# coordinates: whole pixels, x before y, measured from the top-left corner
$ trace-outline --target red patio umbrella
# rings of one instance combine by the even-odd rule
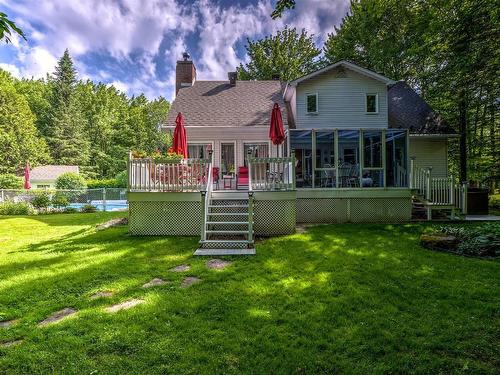
[[[184,117],[180,111],[177,116],[175,121],[176,125],[174,132],[173,141],[173,151],[178,154],[183,154],[184,158],[188,158],[188,152],[187,141],[186,130],[184,126]]]
[[[273,144],[278,146],[283,143],[285,139],[285,135],[280,107],[278,103],[275,103],[271,114],[270,127],[269,132],[269,136]]]
[[[30,169],[29,162],[27,162],[24,171],[24,189],[28,189],[27,190],[31,188],[30,179]]]

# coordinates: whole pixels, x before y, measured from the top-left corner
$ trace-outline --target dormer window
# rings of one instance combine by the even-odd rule
[[[367,114],[378,114],[378,94],[366,94],[366,107],[365,109]]]
[[[317,114],[318,112],[318,94],[316,93],[312,93],[310,94],[306,94],[306,110],[307,114]]]

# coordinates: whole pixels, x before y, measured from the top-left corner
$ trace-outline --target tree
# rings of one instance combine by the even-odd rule
[[[320,51],[315,45],[312,34],[310,37],[304,29],[298,34],[296,29],[285,27],[283,31],[278,31],[276,35],[265,37],[264,39],[253,42],[248,39],[246,49],[250,59],[249,63],[245,65],[241,64],[238,68],[239,78],[243,80],[269,80],[274,79],[276,75],[283,81],[290,81],[309,73],[317,69],[319,63],[318,58]]]
[[[63,190],[79,190],[86,189],[87,186],[84,178],[80,175],[76,173],[71,172],[67,172],[60,175],[56,180],[56,188]]]
[[[0,39],[4,39],[5,38],[6,43],[11,43],[11,39],[10,38],[12,34],[12,32],[16,33],[20,36],[25,40],[26,40],[26,38],[22,30],[16,26],[14,22],[8,19],[8,17],[5,13],[1,12],[0,13]]]
[[[52,83],[53,87],[51,101],[51,106],[52,110],[50,127],[47,132],[48,134],[48,142],[51,148],[52,155],[55,161],[60,164],[83,165],[88,164],[89,144],[88,140],[83,133],[83,120],[81,112],[75,99],[76,73],[68,50],[66,50],[59,61],[55,71]]]
[[[35,126],[35,119],[24,96],[17,92],[10,75],[4,71],[0,71],[0,173],[16,173],[22,170],[28,160],[33,165],[41,164],[50,160],[48,153],[47,146],[44,141],[40,136]]]
[[[11,173],[6,173],[8,174],[0,174],[0,189],[22,189],[23,187],[23,179]]]
[[[283,13],[286,9],[294,9],[295,7],[296,0],[278,0],[276,4],[275,8],[271,14],[272,19],[276,19],[281,17]]]

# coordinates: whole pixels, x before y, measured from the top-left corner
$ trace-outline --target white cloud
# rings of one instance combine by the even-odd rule
[[[21,78],[22,76],[21,72],[17,66],[13,64],[0,63],[0,68],[10,73],[15,77],[17,78]]]

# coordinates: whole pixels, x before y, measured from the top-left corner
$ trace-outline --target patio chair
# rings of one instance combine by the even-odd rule
[[[246,186],[248,189],[249,179],[249,174],[248,167],[243,166],[238,168],[237,180],[236,185],[236,189],[239,189],[240,186]]]

